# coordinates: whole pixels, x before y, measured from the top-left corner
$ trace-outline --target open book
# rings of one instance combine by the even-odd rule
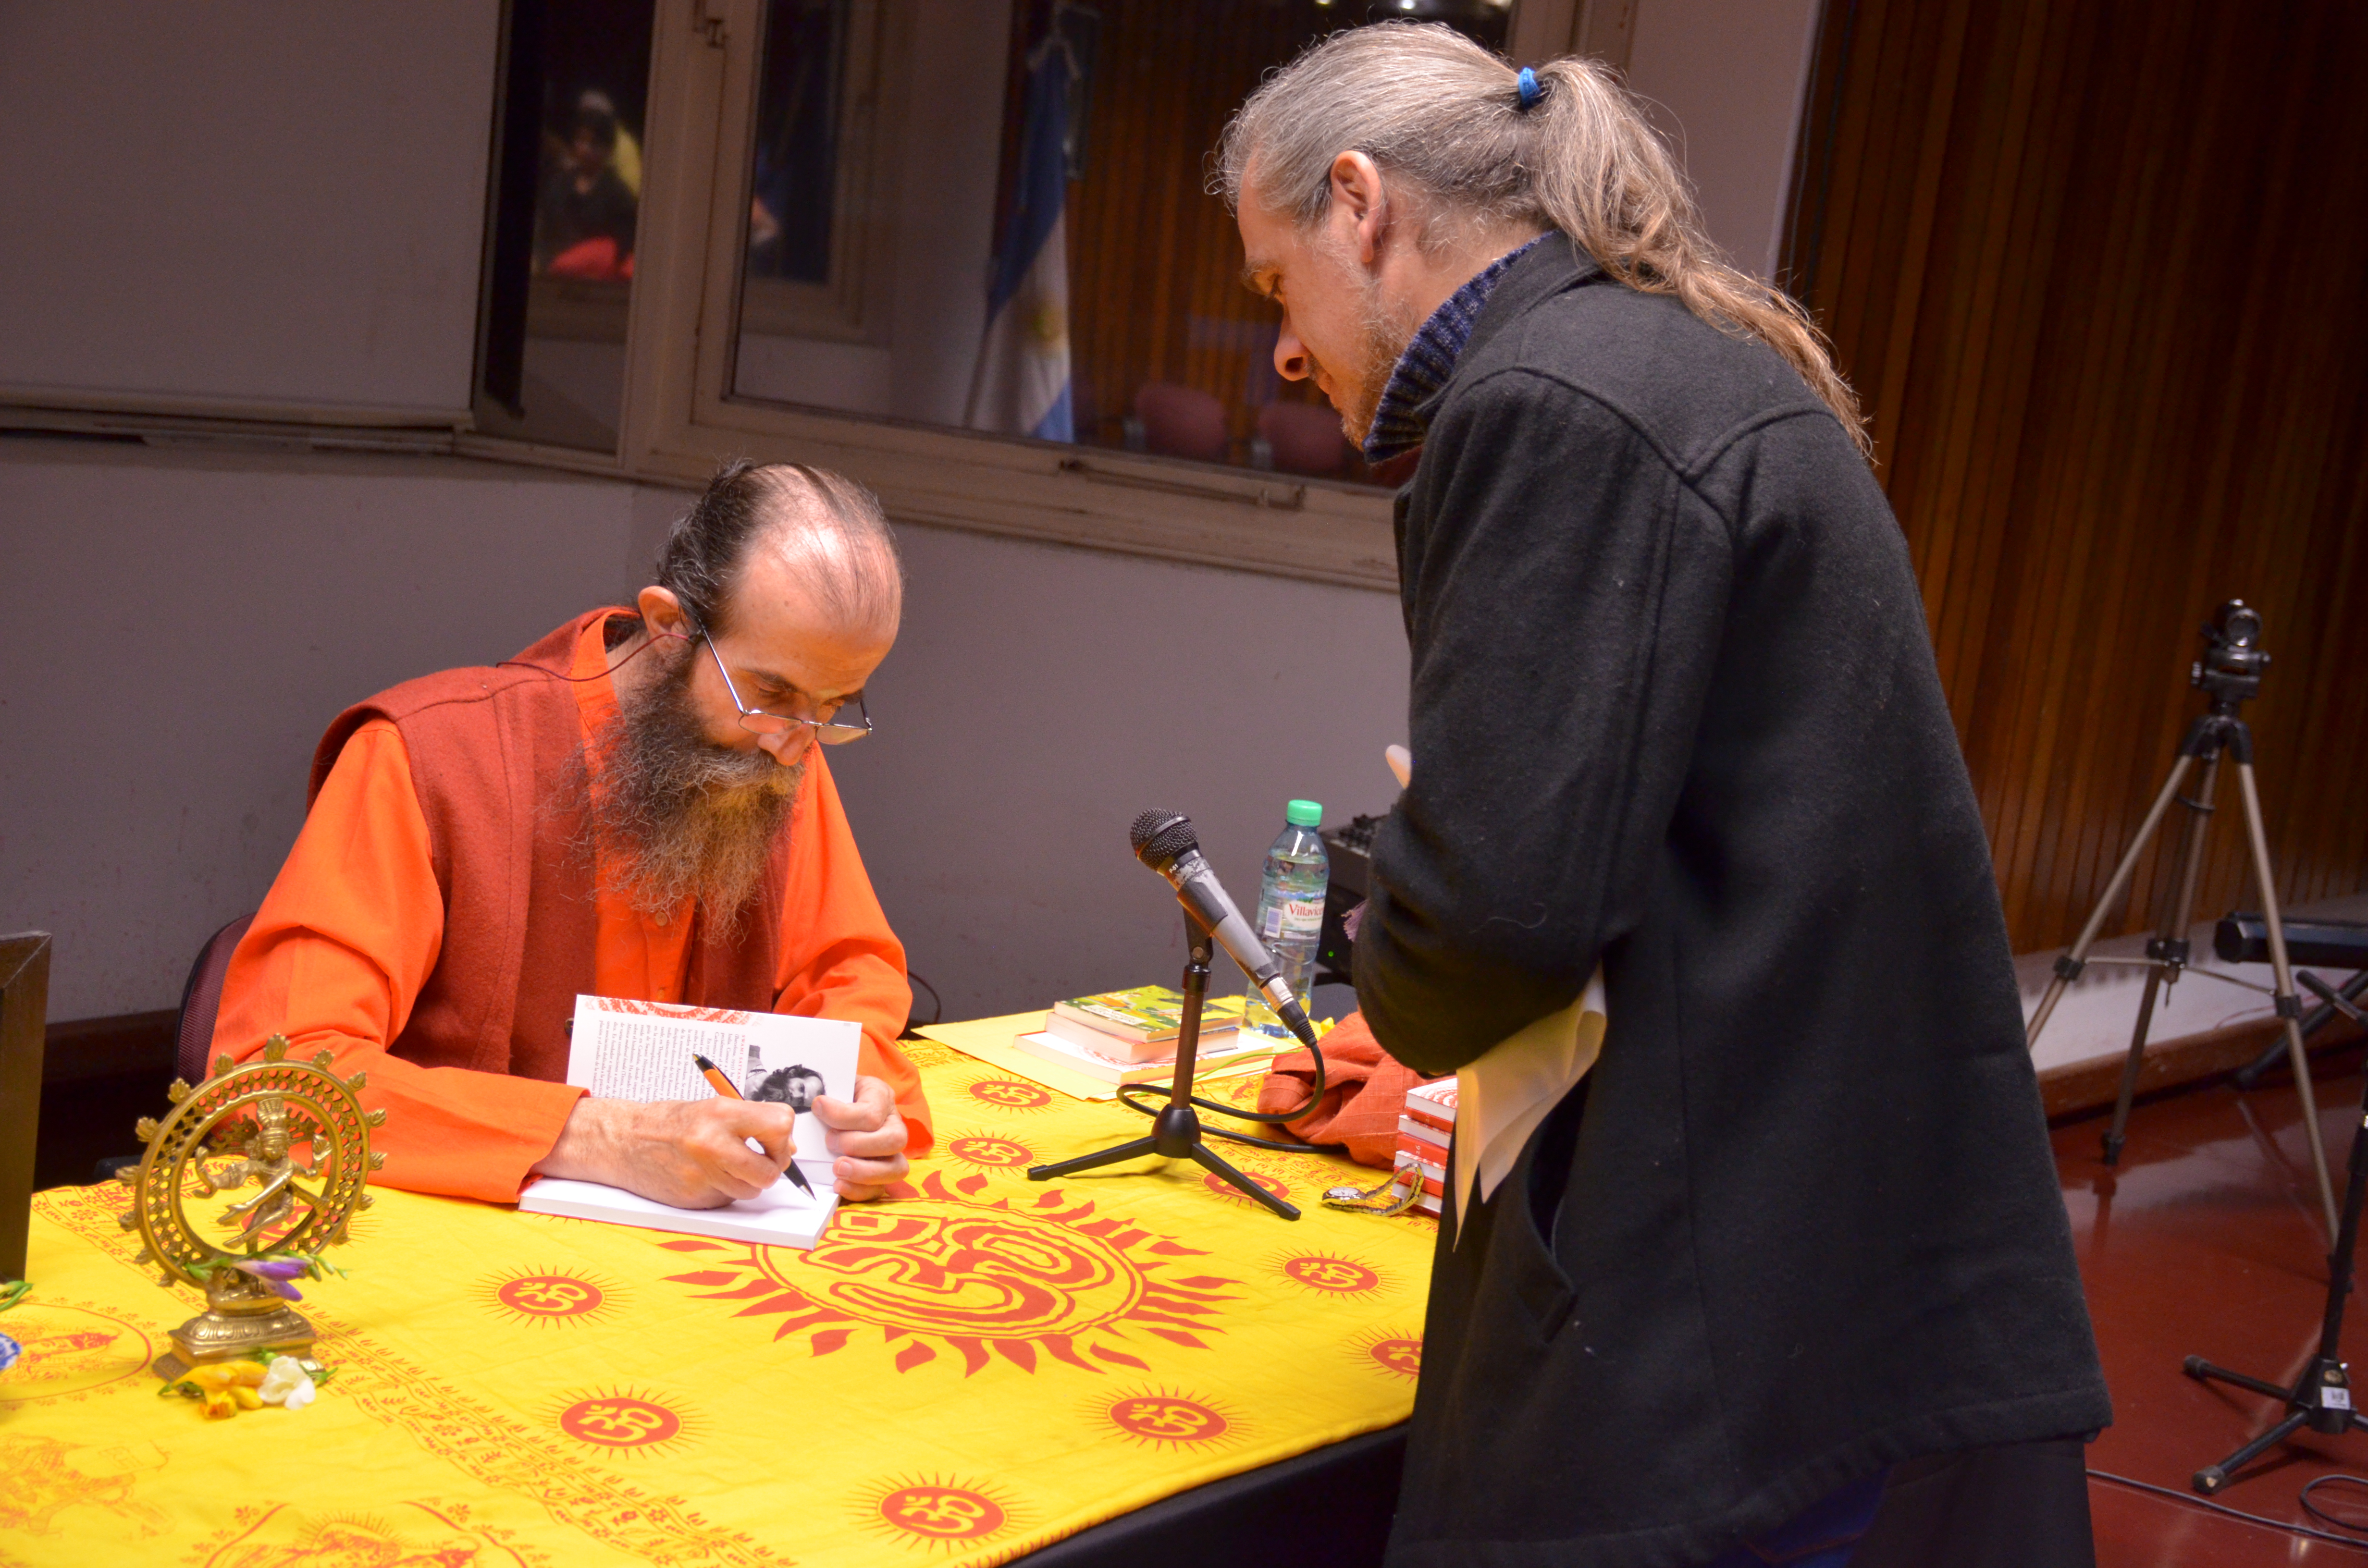
[[[785,1103],[795,1108],[795,1161],[814,1187],[811,1198],[784,1177],[765,1193],[715,1210],[681,1210],[603,1184],[554,1178],[538,1180],[519,1198],[519,1211],[572,1217],[782,1246],[809,1247],[819,1238],[837,1203],[824,1130],[810,1109],[816,1096],[853,1097],[861,1026],[846,1021],[579,995],[572,1030],[567,1082],[600,1097],[643,1102],[713,1097],[716,1093],[692,1060],[703,1054],[734,1081],[745,1098]]]

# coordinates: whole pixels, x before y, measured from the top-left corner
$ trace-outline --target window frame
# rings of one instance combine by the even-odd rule
[[[774,278],[746,278],[740,317],[747,330],[836,343],[875,345],[885,342],[883,315],[874,278],[894,264],[894,234],[888,218],[900,173],[897,149],[882,129],[901,123],[903,106],[889,68],[913,19],[906,0],[847,0],[848,53],[837,105],[834,215],[826,280],[817,283]],[[751,147],[756,128],[753,103],[748,126]]]
[[[1378,589],[1396,587],[1391,495],[1382,489],[863,415],[731,398],[749,175],[742,154],[754,132],[763,0],[658,0],[632,299],[628,326],[618,470],[633,478],[697,484],[725,458],[808,461],[837,469],[876,491],[891,517],[905,521]]]

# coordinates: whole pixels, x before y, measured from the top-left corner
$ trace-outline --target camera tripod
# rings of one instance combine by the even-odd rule
[[[2301,1008],[2284,936],[2254,772],[2252,734],[2240,714],[2243,703],[2257,695],[2271,658],[2259,646],[2262,618],[2240,600],[2229,600],[2204,629],[2206,654],[2192,666],[2190,684],[2206,692],[2211,707],[2191,723],[2170,772],[2073,947],[2055,960],[2053,977],[2030,1022],[2026,1042],[2033,1048],[2064,991],[2090,962],[2142,963],[2148,971],[2111,1123],[2102,1140],[2102,1160],[2109,1166],[2118,1163],[2155,1008],[2164,985],[2175,984],[2190,961],[2190,929],[2223,755],[2235,764],[2254,880],[2260,894],[2274,985],[2272,995],[2301,1103],[2303,1123],[2317,1177],[2328,1232],[2334,1236],[2340,1225],[2300,1023]],[[2172,867],[2172,895],[2143,960],[2090,959],[2089,952],[2175,800],[2189,813]],[[2179,791],[2200,762],[2201,774],[2193,798]]]

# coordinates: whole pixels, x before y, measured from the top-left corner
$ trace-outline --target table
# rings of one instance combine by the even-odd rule
[[[1140,1132],[1143,1119],[1112,1105],[1072,1100],[937,1043],[914,1045],[938,1121],[938,1147],[891,1200],[843,1209],[812,1253],[609,1226],[381,1188],[336,1260],[349,1275],[307,1287],[304,1305],[336,1375],[312,1407],[207,1422],[147,1372],[170,1327],[199,1308],[193,1291],[159,1290],[116,1220],[128,1194],[113,1186],[51,1189],[35,1199],[28,1271],[35,1292],[4,1321],[27,1354],[0,1381],[0,1564],[372,1562],[514,1564],[966,1565],[1003,1562],[1177,1494],[1397,1425],[1410,1411],[1434,1224],[1323,1210],[1319,1191],[1368,1174],[1331,1158],[1243,1151],[1245,1169],[1308,1209],[1295,1224],[1269,1215],[1190,1166],[1156,1163],[1036,1185],[1023,1168]],[[1252,1098],[1256,1077],[1219,1091]]]

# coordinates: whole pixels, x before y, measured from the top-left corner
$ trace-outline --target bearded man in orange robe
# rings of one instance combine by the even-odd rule
[[[328,1048],[341,1072],[368,1069],[367,1104],[387,1107],[385,1184],[507,1203],[539,1175],[599,1181],[683,1207],[718,1206],[769,1187],[792,1154],[791,1107],[722,1097],[647,1104],[594,1098],[564,1082],[577,993],[854,1020],[864,1030],[853,1097],[816,1099],[842,1199],[875,1198],[929,1144],[929,1116],[916,1070],[895,1044],[911,1004],[903,952],[869,883],[820,747],[869,733],[861,689],[894,642],[901,614],[902,566],[876,500],[845,478],[802,465],[725,467],[674,528],[634,606],[583,613],[500,665],[433,674],[368,699],[337,718],[316,750],[305,826],[228,968],[213,1049],[244,1061],[279,1032],[303,1054]]]

